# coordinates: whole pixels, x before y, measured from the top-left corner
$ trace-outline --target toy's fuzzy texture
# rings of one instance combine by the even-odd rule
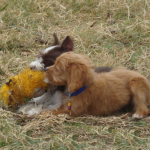
[[[2,101],[5,106],[15,106],[19,104],[21,104],[25,102],[25,99],[30,99],[34,97],[35,92],[39,92],[40,90],[41,89],[46,90],[47,86],[47,85],[44,81],[44,73],[41,71],[34,71],[29,68],[26,68],[19,74],[18,75],[11,78],[10,78],[8,82],[7,82],[1,87],[0,92],[0,101]]]

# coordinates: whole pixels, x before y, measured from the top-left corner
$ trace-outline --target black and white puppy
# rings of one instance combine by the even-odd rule
[[[48,67],[54,64],[55,61],[57,57],[61,55],[61,54],[66,52],[73,51],[73,42],[69,36],[66,37],[64,41],[63,41],[61,45],[60,44],[59,40],[58,39],[56,34],[54,32],[53,37],[54,35],[54,40],[55,40],[53,45],[47,48],[42,52],[40,52],[39,56],[36,60],[31,62],[30,65],[29,65],[31,69],[36,70],[44,70],[44,68]]]
[[[18,113],[21,113],[29,115],[35,115],[40,113],[41,111],[46,110],[51,110],[57,108],[62,105],[62,100],[61,96],[62,96],[65,89],[65,87],[63,86],[56,87],[50,85],[46,92],[41,88],[36,89],[35,94],[34,92],[34,97],[31,101],[24,105],[19,108]],[[61,46],[56,34],[54,32],[54,44],[51,46],[47,48],[42,52],[40,52],[39,56],[36,60],[31,62],[29,65],[32,70],[39,70],[44,71],[45,68],[49,66],[53,65],[57,57],[66,52],[73,51],[73,42],[72,40],[68,35],[61,44]]]

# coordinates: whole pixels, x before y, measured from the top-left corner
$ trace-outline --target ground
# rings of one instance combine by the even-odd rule
[[[86,54],[95,62],[95,66],[125,67],[129,69],[137,70],[150,80],[150,2],[146,0],[74,0],[16,0],[1,0],[0,7],[0,86],[11,76],[16,75],[31,62],[39,51],[43,50],[54,41],[52,34],[56,32],[61,42],[67,35],[71,36],[74,42],[74,51],[77,53]],[[132,120],[132,118],[125,119],[121,119],[122,113],[111,116],[98,117],[88,116],[84,116],[76,118],[70,118],[64,114],[57,117],[51,116],[45,119],[38,116],[32,118],[28,118],[24,116],[16,116],[16,114],[3,108],[1,103],[0,114],[0,149],[86,149],[105,149],[133,149],[137,150],[144,149],[149,149],[150,145],[150,117],[137,121]]]

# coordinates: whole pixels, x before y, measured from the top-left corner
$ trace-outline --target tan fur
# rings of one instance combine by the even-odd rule
[[[70,52],[62,54],[60,57],[58,57],[54,65],[48,68],[47,73],[46,71],[45,76],[51,84],[58,85],[63,85],[67,86],[68,90],[71,92],[75,92],[83,86],[88,86],[83,92],[78,95],[71,98],[71,110],[67,110],[67,102],[58,109],[50,112],[43,112],[43,114],[51,113],[55,115],[63,113],[70,114],[73,116],[79,116],[84,114],[101,116],[102,115],[109,115],[114,113],[120,110],[126,106],[131,101],[134,107],[134,112],[133,117],[139,119],[146,117],[148,114],[148,110],[147,106],[150,100],[150,85],[148,81],[144,76],[137,72],[125,69],[114,69],[110,72],[98,74],[99,73],[94,72],[94,66],[92,61],[88,57]]]

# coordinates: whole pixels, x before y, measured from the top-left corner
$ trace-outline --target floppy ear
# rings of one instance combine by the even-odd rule
[[[69,36],[67,36],[63,42],[61,46],[62,49],[66,52],[73,51],[73,42]]]
[[[87,67],[85,65],[81,64],[70,64],[72,65],[68,66],[67,75],[67,84],[69,92],[74,92],[78,90],[83,86],[84,86],[84,83],[86,79],[87,69]]]
[[[53,35],[54,39],[54,43],[53,46],[58,45],[60,45],[60,43],[56,34],[55,32]]]
[[[9,81],[5,83],[5,84],[9,86],[9,85],[12,80],[13,79],[9,79]]]

